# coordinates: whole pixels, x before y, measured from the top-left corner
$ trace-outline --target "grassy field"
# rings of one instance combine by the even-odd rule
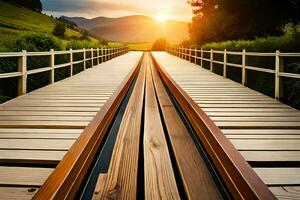
[[[152,47],[153,43],[129,43],[113,42],[112,42],[107,43],[111,46],[116,46],[127,45],[131,51],[150,51]]]
[[[19,7],[15,6],[2,1],[0,1],[0,50],[4,51],[8,51],[12,49],[15,43],[15,41],[23,35],[36,33],[51,34],[57,22],[58,21],[46,15],[26,9],[27,8]],[[67,42],[72,39],[80,36],[79,32],[66,28],[65,38],[61,39],[63,45],[66,46]],[[97,42],[99,41],[93,38],[90,38],[91,42]]]
[[[132,51],[150,51],[153,45],[153,43],[125,43],[113,42],[109,42],[109,45],[113,46],[128,45],[129,49]],[[178,45],[181,43],[179,42],[169,42],[170,45]]]

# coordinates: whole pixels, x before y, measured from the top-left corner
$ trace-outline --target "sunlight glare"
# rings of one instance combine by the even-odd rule
[[[165,14],[158,14],[160,15],[156,15],[155,18],[158,22],[162,22],[161,23],[166,21],[168,16]]]

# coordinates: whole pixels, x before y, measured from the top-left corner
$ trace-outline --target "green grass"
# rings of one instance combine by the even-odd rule
[[[15,44],[16,40],[24,35],[36,33],[47,34],[52,35],[53,28],[55,27],[57,20],[54,19],[46,15],[26,9],[27,8],[19,7],[15,6],[2,1],[0,1],[0,51],[12,51]],[[59,38],[62,42],[64,48],[67,46],[68,41],[80,36],[80,33],[74,30],[67,28],[64,39]],[[98,42],[98,39],[90,38],[91,42]]]
[[[152,47],[153,43],[129,43],[113,42],[112,42],[107,43],[111,46],[116,46],[127,45],[131,51],[150,51]]]

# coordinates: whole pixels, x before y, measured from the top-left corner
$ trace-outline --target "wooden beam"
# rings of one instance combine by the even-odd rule
[[[145,104],[145,110],[144,133],[144,169],[145,183],[144,181],[145,189],[145,199],[180,199],[174,174],[167,144],[159,112],[159,110],[152,78],[150,66],[148,62],[147,71],[146,81]],[[149,63],[149,57],[147,57]]]
[[[201,157],[190,134],[183,123],[177,112],[162,83],[155,66],[152,65],[152,74],[155,87],[159,103],[167,130],[174,153],[181,177],[186,194],[189,199],[212,199],[216,200],[222,198],[214,181],[204,161]]]

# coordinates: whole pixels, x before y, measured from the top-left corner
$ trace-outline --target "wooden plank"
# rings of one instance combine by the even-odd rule
[[[54,169],[52,168],[39,168],[19,167],[6,167],[0,166],[0,185],[24,186],[41,186],[50,174]]]
[[[37,150],[68,150],[74,142],[76,140],[67,139],[69,140],[55,139],[0,139],[0,149],[8,149]]]
[[[41,150],[43,151],[35,150],[0,150],[0,163],[4,164],[9,162],[10,163],[18,163],[25,164],[23,163],[29,164],[27,163],[34,164],[58,164],[58,162],[62,159],[66,152],[67,151],[53,151]]]
[[[285,187],[269,187],[269,188],[273,193],[279,200],[290,200],[295,199],[293,200],[300,199],[300,186],[287,186]]]
[[[123,116],[118,133],[114,147],[107,175],[106,181],[103,188],[102,193],[97,196],[97,199],[136,199],[137,189],[137,178],[138,166],[139,148],[140,136],[142,120],[143,100],[144,96],[145,76],[145,70],[146,64],[144,59],[133,90]]]
[[[209,117],[215,122],[300,122],[300,117],[266,117],[268,116],[260,117],[245,117],[239,116],[241,117]]]
[[[214,111],[223,112],[273,112],[287,112],[294,111],[290,108],[249,108],[245,107],[243,108],[201,108],[206,112],[216,112]]]
[[[299,185],[300,183],[300,168],[254,168],[254,169],[256,172],[262,179],[266,184],[270,186],[275,185]]]
[[[0,133],[29,133],[46,134],[53,133],[57,134],[61,133],[62,134],[78,134],[82,133],[83,129],[22,129],[4,128],[0,128]]]
[[[0,121],[79,121],[88,122],[92,120],[93,118],[94,117],[84,116],[27,116],[20,115],[16,116],[0,116]]]
[[[286,140],[288,139],[282,140],[274,140],[270,139],[266,140],[252,139],[243,140],[245,139],[231,139],[231,141],[238,150],[283,150],[300,150],[300,140]]]
[[[216,104],[210,103],[212,104],[206,103],[198,103],[197,101],[195,102],[199,104],[200,107],[205,108],[290,108],[286,105],[282,104],[263,104],[259,103],[245,104],[238,104],[233,102],[230,104],[224,104],[220,103]]]
[[[100,197],[102,196],[100,196],[103,192],[105,185],[106,180],[107,178],[107,174],[99,174],[99,175],[96,185],[92,199],[94,200],[102,198]]]
[[[49,112],[43,111],[0,111],[0,116],[16,116],[20,115],[25,116],[50,116],[48,115],[55,116],[87,116],[94,117],[96,114],[96,112],[71,112],[73,111],[65,112],[57,112],[53,111]]]
[[[211,117],[264,117],[262,116],[271,117],[299,117],[300,115],[300,113],[298,112],[293,111],[283,112],[233,112],[227,111],[221,112],[215,111],[217,112],[206,112],[207,115]]]
[[[144,131],[144,173],[145,179],[144,183],[145,187],[145,199],[180,199],[178,189],[177,191],[177,186],[173,171],[172,165],[166,140],[161,122],[157,100],[155,94],[154,87],[151,75],[150,64],[147,67],[146,79],[145,100],[145,108]],[[148,61],[149,63],[149,56]]]
[[[247,135],[256,134],[260,135],[264,134],[277,135],[285,135],[283,134],[290,135],[300,135],[300,133],[299,129],[222,129],[222,132],[225,134],[232,134],[230,135],[236,134],[240,135],[241,134]]]
[[[50,128],[75,129],[82,129],[86,127],[89,123],[89,121],[45,121],[0,121],[0,128]]]
[[[38,188],[36,187],[0,187],[0,189],[1,199],[6,200],[31,200],[35,193],[37,192]]]
[[[47,111],[52,112],[61,111],[78,112],[82,111],[83,112],[97,112],[99,111],[101,107],[88,107],[82,106],[84,107],[0,107],[1,110],[10,111]]]
[[[277,122],[267,122],[269,121],[263,122],[242,122],[238,121],[230,122],[220,122],[218,121],[214,123],[222,129],[226,129],[227,128],[231,129],[238,128],[236,129],[247,128],[266,128],[270,129],[275,128],[282,128],[299,129],[300,127],[300,123],[298,122],[281,122],[283,121]]]
[[[233,135],[226,135],[227,138],[232,139],[242,139],[246,140],[249,139],[275,139],[279,140],[283,139],[294,140],[298,140],[296,139],[300,140],[300,134],[298,135],[289,135],[285,134],[281,135],[266,135],[268,134],[260,135],[254,135],[256,134],[249,135],[251,134],[245,135],[244,134],[240,135],[235,134]]]
[[[179,170],[184,186],[185,191],[187,195],[188,199],[222,199],[217,187],[211,175],[199,153],[189,133],[179,116],[163,86],[159,76],[156,70],[153,65],[151,65],[154,84],[158,99],[160,108],[161,108],[164,120],[167,130],[173,149]]]
[[[52,133],[48,134],[24,133],[1,133],[0,131],[0,139],[74,139],[74,140],[78,138],[80,134],[72,134]]]
[[[251,151],[246,151],[242,150],[240,152],[247,161],[251,161],[270,162],[274,162],[276,161],[285,162],[289,161],[294,162],[292,161],[300,162],[300,151],[257,151],[259,150]]]

